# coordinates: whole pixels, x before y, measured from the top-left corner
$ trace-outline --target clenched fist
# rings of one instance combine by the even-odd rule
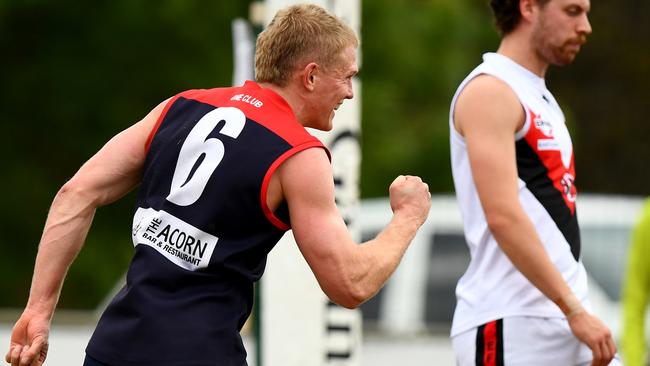
[[[389,188],[391,210],[396,214],[405,215],[415,220],[419,226],[423,224],[428,215],[431,204],[431,196],[428,185],[422,181],[421,177],[415,176],[406,176],[400,175],[392,182]]]

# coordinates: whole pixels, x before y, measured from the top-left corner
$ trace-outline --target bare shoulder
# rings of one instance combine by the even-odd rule
[[[331,165],[324,149],[318,148],[309,148],[295,154],[282,164],[279,169],[281,184],[286,195],[288,190],[297,189],[300,193],[307,187],[312,187],[315,189],[318,187],[333,185],[331,177],[332,173]]]
[[[464,136],[468,129],[473,129],[477,127],[501,127],[516,130],[522,125],[525,116],[520,102],[517,96],[510,86],[503,81],[491,75],[483,74],[471,80],[463,89],[459,95],[454,110],[454,120],[457,131]]]
[[[323,148],[309,148],[295,154],[282,163],[274,175],[275,180],[269,188],[273,201],[268,203],[272,205],[276,204],[281,200],[286,200],[288,206],[294,234],[300,231],[303,221],[315,216],[321,216],[335,211],[335,206],[333,175],[331,165]]]

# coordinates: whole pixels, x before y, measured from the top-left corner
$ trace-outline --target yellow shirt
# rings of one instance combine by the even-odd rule
[[[630,246],[628,252],[628,263],[624,282],[623,295],[622,299],[624,312],[623,323],[622,351],[626,366],[645,366],[646,354],[646,343],[644,329],[646,309],[650,292],[650,199],[646,199],[640,219],[633,231]]]

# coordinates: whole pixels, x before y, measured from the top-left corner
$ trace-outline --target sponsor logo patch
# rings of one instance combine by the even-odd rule
[[[533,121],[536,128],[542,132],[545,136],[549,137],[553,137],[553,126],[550,122],[546,121],[539,116],[535,116],[534,121]]]
[[[152,208],[138,208],[134,216],[132,234],[134,246],[141,245],[147,245],[155,249],[173,263],[187,270],[194,271],[198,269],[205,268],[209,265],[210,259],[218,241],[218,238],[191,225],[162,210],[158,211]]]

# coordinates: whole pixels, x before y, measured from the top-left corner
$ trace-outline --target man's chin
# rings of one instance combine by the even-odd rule
[[[577,56],[580,50],[580,47],[571,47],[573,48],[565,49],[562,53],[557,55],[553,63],[554,64],[558,66],[565,66],[570,64],[573,63]]]
[[[312,128],[316,130],[327,132],[327,131],[331,131],[333,127],[332,121],[331,120],[327,123],[326,123],[311,125],[304,126],[307,127]]]
[[[315,129],[326,132],[331,131],[333,128],[332,122],[328,124],[317,128]]]
[[[576,59],[577,55],[577,53],[570,53],[572,54],[567,54],[557,57],[554,58],[550,64],[557,66],[566,66],[572,63]]]
[[[326,124],[325,125],[325,129],[324,127],[323,131],[329,131],[333,129],[333,120],[335,116],[335,110],[332,110],[332,112]]]

